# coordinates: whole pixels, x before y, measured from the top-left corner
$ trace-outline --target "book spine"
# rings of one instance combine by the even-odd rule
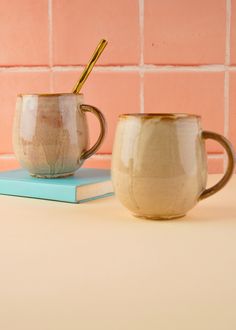
[[[57,185],[46,184],[27,182],[14,181],[0,179],[0,194],[4,194],[8,195],[28,197],[34,198],[51,200],[68,202],[75,203],[77,202],[76,198],[76,194],[75,187],[71,186]]]

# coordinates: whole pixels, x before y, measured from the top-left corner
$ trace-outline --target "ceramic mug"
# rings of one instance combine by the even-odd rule
[[[152,219],[169,219],[182,217],[201,200],[212,195],[224,187],[233,173],[234,165],[234,155],[232,147],[229,141],[219,134],[201,130],[201,118],[195,115],[183,114],[123,114],[119,118],[113,149],[112,164],[112,178],[115,194],[124,206],[128,208],[134,215]],[[206,190],[207,174],[207,159],[205,145],[205,139],[214,139],[224,147],[228,157],[228,167],[222,179],[212,187]]]
[[[100,146],[105,136],[105,119],[101,112],[96,108],[90,105],[83,104],[83,94],[62,93],[64,94],[45,94],[19,95],[17,98],[13,132],[13,145],[16,156],[22,167],[28,170],[32,176],[49,178],[60,177],[71,175],[82,165],[84,161],[96,152]],[[86,116],[86,112],[91,112],[98,118],[100,125],[100,134],[96,143],[88,150],[89,137]]]

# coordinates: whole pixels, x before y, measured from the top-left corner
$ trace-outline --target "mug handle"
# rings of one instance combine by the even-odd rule
[[[95,115],[98,119],[100,124],[100,133],[98,138],[95,144],[88,150],[83,152],[81,156],[82,161],[83,160],[88,158],[92,155],[98,150],[102,143],[104,139],[106,131],[106,122],[104,117],[100,110],[93,106],[85,104],[82,104],[80,107],[81,111],[84,112],[90,112]]]
[[[233,173],[234,169],[234,151],[232,145],[229,140],[228,140],[223,136],[214,132],[207,131],[203,131],[202,134],[202,138],[205,139],[212,139],[216,141],[222,145],[226,152],[228,157],[228,163],[226,171],[224,175],[218,183],[217,183],[213,186],[209,188],[204,190],[199,197],[199,200],[202,200],[214,194],[223,188],[230,179]]]

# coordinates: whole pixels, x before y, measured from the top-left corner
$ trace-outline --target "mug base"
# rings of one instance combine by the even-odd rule
[[[135,217],[149,220],[172,220],[184,217],[187,214],[182,214],[170,216],[151,216],[143,215],[133,214]]]
[[[31,173],[29,174],[33,177],[40,178],[52,179],[57,178],[62,178],[66,177],[71,176],[75,173],[73,172],[69,172],[71,173],[65,173],[50,175],[52,174],[35,174]]]

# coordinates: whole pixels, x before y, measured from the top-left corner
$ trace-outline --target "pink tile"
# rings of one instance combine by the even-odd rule
[[[139,61],[139,23],[138,0],[127,1],[127,0],[112,1],[108,0],[69,0],[58,0],[53,2],[53,54],[54,64],[60,65],[81,64],[87,63],[100,39],[104,38],[110,41],[98,63],[103,64],[137,64]]]
[[[111,165],[111,159],[106,156],[104,157],[101,155],[98,156],[89,158],[84,164],[83,167],[88,167],[95,168],[93,167],[99,168],[110,169]],[[7,157],[5,156],[0,154],[0,171],[10,170],[12,169],[19,168],[20,166],[18,162],[15,158],[14,155],[9,156],[11,157]]]
[[[223,171],[224,163],[223,158],[214,158],[208,157],[208,173],[211,174],[218,174],[223,173]]]
[[[236,153],[236,72],[230,72],[230,91],[229,104],[230,108],[229,121],[229,138],[231,141]]]
[[[97,106],[104,114],[106,118],[108,126],[108,130],[107,135],[103,144],[98,153],[110,153],[112,149],[114,134],[118,117],[119,114],[129,112],[139,112],[139,77],[138,73],[116,72],[93,72],[86,83],[82,90],[85,96],[85,103]],[[54,92],[67,92],[71,91],[74,84],[78,78],[80,73],[78,72],[53,72],[54,82]],[[91,145],[95,142],[99,133],[97,120],[93,116],[88,114],[90,131],[90,135]]]
[[[1,140],[0,149],[0,153],[10,153],[13,151],[12,146],[12,130],[13,118],[15,109],[16,95],[19,93],[38,93],[49,92],[49,72],[0,72],[0,142]]]
[[[8,66],[13,65],[39,65],[48,64],[48,1],[46,0],[35,1],[29,0],[13,1],[5,0],[1,0],[0,5],[1,20],[0,21],[0,43],[1,47],[0,58],[0,65]]]
[[[5,158],[3,158],[1,154],[0,157],[0,171],[5,171],[15,169],[20,167],[19,163],[17,161],[14,157],[8,158],[3,157]]]
[[[231,0],[231,37],[230,35],[231,42],[230,49],[231,47],[231,52],[230,56],[231,60],[231,64],[236,64],[236,0]]]
[[[224,73],[200,72],[160,72],[158,73],[146,73],[144,77],[145,103],[145,112],[175,112],[194,113],[202,116],[202,123],[203,129],[217,132],[222,134],[224,125]],[[218,144],[211,142],[208,150],[212,152],[218,152],[222,150]]]
[[[99,158],[92,158],[94,157],[87,159],[84,164],[83,167],[99,168],[110,169],[111,167],[111,159],[109,159],[103,158],[105,159]]]
[[[215,63],[224,63],[225,53],[226,9],[225,0],[180,0],[176,1],[170,0],[145,0],[145,31],[144,35],[145,43],[145,50],[144,55],[145,63],[168,64],[180,64],[185,65]]]

